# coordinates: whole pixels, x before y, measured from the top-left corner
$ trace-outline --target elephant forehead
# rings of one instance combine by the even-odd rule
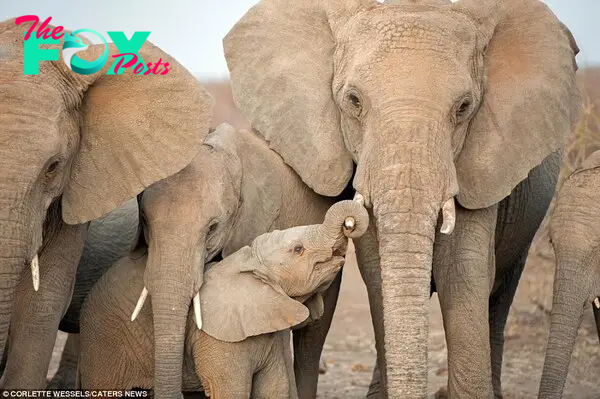
[[[373,40],[377,43],[377,53],[397,50],[428,49],[443,53],[456,51],[453,46],[467,46],[474,47],[476,42],[476,29],[474,24],[461,14],[445,9],[417,12],[407,12],[404,6],[397,5],[390,5],[383,7],[379,7],[359,14],[349,23],[345,33],[346,44],[350,46],[365,47],[373,47]]]

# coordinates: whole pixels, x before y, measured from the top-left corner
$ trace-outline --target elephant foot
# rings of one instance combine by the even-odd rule
[[[56,373],[52,379],[50,380],[46,386],[46,389],[76,389],[76,369],[72,370],[70,369],[66,369]]]
[[[367,399],[379,399],[381,396],[381,391],[380,376],[379,369],[377,361],[373,370],[372,378],[367,395]]]
[[[448,394],[447,387],[445,386],[441,387],[436,391],[436,392],[433,397],[435,399],[446,399],[449,397]]]

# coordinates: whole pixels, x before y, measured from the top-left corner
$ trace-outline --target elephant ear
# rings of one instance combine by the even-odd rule
[[[344,24],[347,19],[367,4],[376,5],[375,0],[262,0],[248,11],[235,25],[224,39],[224,51],[231,77],[231,86],[236,105],[246,114],[252,125],[266,138],[270,145],[300,176],[304,182],[319,194],[330,196],[338,195],[350,179],[353,169],[352,157],[345,147],[341,132],[339,113],[332,96],[334,37],[332,30]]]
[[[309,315],[309,311],[304,305],[288,296],[270,282],[265,280],[265,276],[257,271],[251,252],[250,247],[246,246],[217,264],[212,266],[205,272],[203,285],[200,290],[200,295],[203,323],[202,330],[218,340],[229,342],[239,342],[249,337],[287,329],[306,320]]]
[[[255,133],[247,130],[241,130],[229,135],[235,142],[235,151],[242,165],[242,178],[240,198],[241,202],[231,236],[221,252],[224,257],[245,245],[249,244],[251,239],[271,230],[273,224],[279,215],[282,202],[282,170],[274,166],[279,165],[285,167],[279,155],[270,149],[263,139]]]
[[[597,150],[588,156],[578,168],[576,169],[574,173],[597,168],[600,167],[600,150]]]
[[[76,76],[85,89],[80,107],[80,145],[71,169],[71,177],[62,195],[63,218],[69,224],[81,223],[100,217],[142,191],[153,183],[177,172],[185,167],[199,151],[212,120],[213,99],[192,75],[180,64],[157,47],[146,41],[138,53],[145,63],[168,62],[170,69],[166,75],[135,75],[130,67],[121,75],[105,75],[119,50],[113,44],[109,45],[109,60],[103,69],[92,75],[78,75],[71,71],[64,71],[71,76]],[[104,50],[104,44],[91,46],[83,55],[88,59],[97,59]]]
[[[143,191],[137,195],[136,199],[138,207],[138,224],[135,236],[131,244],[130,249],[131,253],[147,250],[149,240],[147,236],[148,233],[146,219],[142,204]]]
[[[457,176],[460,189],[457,198],[461,205],[469,209],[484,208],[498,202],[508,195],[517,184],[526,178],[530,170],[563,145],[574,127],[579,113],[580,95],[575,78],[575,56],[578,50],[572,35],[543,2],[536,0],[461,0],[450,7],[465,14],[477,24],[481,32],[482,45],[487,44],[484,61],[487,77],[482,104],[471,122],[463,148],[456,161]]]

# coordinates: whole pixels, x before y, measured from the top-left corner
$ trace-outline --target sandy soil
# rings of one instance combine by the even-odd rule
[[[375,359],[374,339],[366,292],[355,261],[354,253],[350,253],[345,267],[340,299],[331,330],[327,340],[322,361],[323,373],[320,377],[318,397],[330,399],[364,398],[368,388]],[[541,373],[549,325],[553,271],[553,260],[540,255],[531,255],[529,259],[510,314],[506,334],[503,379],[505,398],[510,399],[535,398]],[[573,356],[565,398],[583,399],[600,398],[600,346],[593,322],[593,316],[590,308],[586,311]],[[437,297],[431,299],[430,314],[429,369],[429,391],[431,395],[446,384],[447,372],[444,334]],[[61,333],[58,337],[49,377],[55,373],[66,335]]]

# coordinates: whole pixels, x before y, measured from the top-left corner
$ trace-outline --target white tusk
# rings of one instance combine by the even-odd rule
[[[347,217],[344,222],[344,224],[345,228],[351,231],[353,231],[355,226],[355,221],[354,217]]]
[[[33,284],[34,290],[37,292],[39,289],[40,280],[39,267],[39,257],[37,253],[33,259],[32,258],[31,265],[31,269]]]
[[[444,203],[442,207],[443,223],[440,232],[444,234],[448,235],[452,233],[455,227],[456,217],[455,205],[454,198],[452,197]]]
[[[365,201],[364,196],[357,192],[356,192],[354,197],[353,200],[364,206]]]
[[[195,319],[197,327],[201,330],[202,328],[201,310],[200,305],[200,301],[199,292],[194,296],[193,300],[193,304]]]
[[[135,320],[139,314],[143,306],[148,294],[148,291],[146,287],[144,287],[133,312],[131,317],[131,321]]]
[[[600,310],[600,300],[597,296],[594,300],[594,304],[598,310],[599,308]]]

